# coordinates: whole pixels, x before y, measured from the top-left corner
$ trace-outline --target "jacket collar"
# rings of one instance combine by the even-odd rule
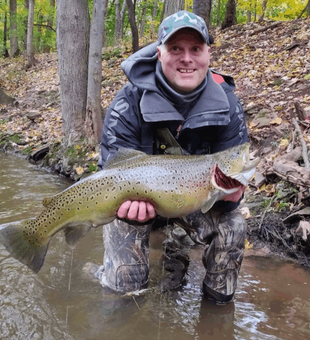
[[[173,106],[173,105],[157,92],[148,90],[144,90],[140,103],[140,107],[143,118],[146,122],[177,121],[183,124],[183,128],[195,128],[210,125],[226,125],[230,122],[229,111],[230,106],[226,95],[222,87],[215,82],[209,69],[207,76],[207,84],[195,106],[189,112],[186,121],[184,118]]]

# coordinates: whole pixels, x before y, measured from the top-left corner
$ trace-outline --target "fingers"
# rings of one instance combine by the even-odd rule
[[[149,220],[155,217],[156,214],[154,206],[149,202],[139,201],[125,201],[120,207],[116,215],[120,218],[125,218],[130,220],[134,220],[140,222],[144,222]]]
[[[131,201],[125,201],[119,208],[117,214],[118,217],[121,218],[126,218],[128,211],[131,205]]]
[[[147,214],[148,212],[149,219],[151,219],[155,218],[156,214],[154,206],[149,202],[146,202]]]

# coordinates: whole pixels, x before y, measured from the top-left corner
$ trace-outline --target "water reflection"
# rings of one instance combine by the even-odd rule
[[[103,256],[102,233],[100,229],[92,230],[73,251],[67,246],[63,234],[59,233],[52,240],[43,267],[37,276],[9,255],[0,244],[0,339],[56,339],[123,340],[139,339],[148,340],[177,339],[183,340],[222,339],[235,340],[260,339],[306,339],[310,337],[310,297],[309,293],[310,277],[309,271],[287,262],[273,259],[246,258],[242,266],[235,303],[224,306],[218,306],[204,299],[201,290],[202,281],[205,273],[201,263],[201,248],[193,248],[190,254],[191,260],[187,280],[184,286],[178,290],[161,295],[156,285],[164,274],[162,267],[162,242],[165,235],[160,231],[152,232],[150,243],[150,289],[142,296],[125,296],[113,294],[107,289],[102,288],[84,269],[88,262],[100,264]],[[58,193],[70,184],[65,180],[39,170],[21,159],[0,153],[0,224],[12,221],[36,216],[42,209],[41,201],[44,197]]]

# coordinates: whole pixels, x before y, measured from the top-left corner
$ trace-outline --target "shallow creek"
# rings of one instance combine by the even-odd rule
[[[113,294],[102,286],[88,274],[89,263],[101,264],[103,254],[102,229],[92,230],[72,251],[67,245],[61,232],[55,235],[50,244],[44,265],[39,273],[35,274],[29,269],[9,256],[4,247],[0,244],[0,338],[9,340],[20,339],[27,340],[39,339],[49,340],[60,339],[118,340],[203,339],[253,339],[257,340],[272,339],[289,339],[299,340],[310,339],[310,271],[288,262],[272,258],[245,258],[240,274],[235,302],[224,306],[215,305],[202,298],[201,287],[204,271],[201,261],[202,249],[194,247],[190,253],[191,263],[185,285],[180,289],[163,294],[158,292],[157,284],[164,273],[162,267],[162,248],[161,244],[165,237],[162,231],[152,231],[150,242],[150,289],[139,296],[125,296]],[[0,224],[37,216],[43,209],[41,202],[43,198],[60,192],[71,184],[65,179],[38,169],[24,160],[10,155],[0,153]]]

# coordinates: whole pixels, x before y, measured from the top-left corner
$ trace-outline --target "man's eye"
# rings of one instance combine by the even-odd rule
[[[193,47],[193,51],[195,52],[199,52],[201,50],[200,47]]]
[[[179,47],[178,46],[174,46],[170,49],[173,51],[178,51],[179,49]]]

